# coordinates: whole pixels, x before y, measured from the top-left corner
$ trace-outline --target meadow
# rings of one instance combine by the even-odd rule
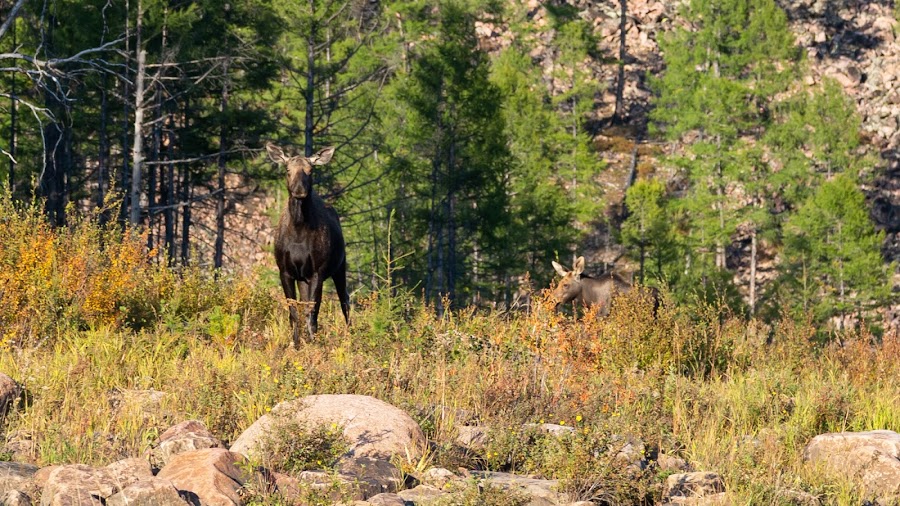
[[[900,428],[900,336],[875,337],[863,329],[827,337],[805,322],[788,319],[766,322],[731,314],[722,303],[664,304],[657,318],[635,299],[621,298],[607,319],[555,313],[544,292],[536,289],[530,309],[510,312],[471,308],[448,311],[440,317],[411,290],[392,285],[353,298],[353,327],[347,328],[333,297],[324,304],[317,339],[292,349],[286,305],[278,290],[259,281],[260,276],[236,276],[196,267],[174,269],[155,263],[142,235],[98,226],[90,216],[57,230],[46,224],[38,209],[0,200],[0,369],[25,387],[24,399],[1,421],[5,441],[0,458],[44,465],[63,463],[103,464],[144,453],[168,426],[196,417],[226,443],[279,402],[310,394],[349,393],[372,395],[405,410],[421,425],[431,444],[422,460],[397,462],[410,475],[431,467],[500,470],[556,479],[575,496],[618,504],[657,503],[667,472],[652,464],[659,453],[681,457],[697,469],[722,474],[732,504],[793,504],[802,492],[829,504],[860,504],[866,497],[852,477],[831,475],[802,461],[802,451],[812,437],[825,432]],[[624,438],[640,441],[649,464],[643,471],[624,465],[605,450]],[[454,443],[460,426],[486,426],[491,437],[482,451],[464,450]],[[528,423],[551,423],[575,427],[572,437],[560,438],[522,428]]]

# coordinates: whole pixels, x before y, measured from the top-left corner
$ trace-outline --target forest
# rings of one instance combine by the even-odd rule
[[[774,319],[786,316],[837,329],[864,321],[880,329],[897,268],[884,251],[885,227],[875,226],[864,189],[889,166],[866,136],[853,98],[834,79],[811,80],[808,60],[790,27],[789,14],[776,0],[691,0],[659,14],[657,72],[637,73],[627,40],[634,1],[598,2],[294,0],[7,0],[0,4],[0,153],[8,169],[0,184],[14,203],[39,205],[52,227],[67,227],[85,215],[102,225],[143,231],[148,252],[162,265],[232,269],[242,260],[229,253],[229,223],[247,219],[233,205],[254,191],[284,196],[284,175],[264,157],[264,143],[271,140],[307,156],[324,146],[336,146],[335,161],[315,173],[316,190],[339,211],[348,245],[351,291],[360,295],[387,285],[408,287],[439,307],[512,307],[523,286],[540,290],[552,283],[551,259],[567,264],[600,242],[622,248],[615,268],[630,270],[640,283],[664,288],[676,302],[719,301],[738,314]],[[591,13],[618,15],[619,32],[603,34]],[[618,186],[610,188],[611,152],[626,160]],[[625,95],[634,87],[648,90],[643,103]],[[603,36],[615,41],[613,52],[600,45]],[[275,220],[281,207],[264,210]]]

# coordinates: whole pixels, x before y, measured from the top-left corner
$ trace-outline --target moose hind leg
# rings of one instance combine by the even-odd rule
[[[289,311],[292,330],[292,341],[295,347],[299,344],[299,330],[300,316],[297,304],[297,300],[296,280],[285,272],[280,272],[280,279],[283,291],[289,306]]]
[[[349,296],[347,289],[346,272],[346,262],[344,262],[335,272],[332,277],[339,299],[343,315],[348,326],[350,325],[350,318],[349,313],[350,309]]]

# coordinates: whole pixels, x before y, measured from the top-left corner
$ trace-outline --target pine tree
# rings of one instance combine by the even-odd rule
[[[746,155],[769,120],[773,97],[786,88],[795,72],[799,54],[793,44],[785,13],[771,0],[693,0],[681,11],[686,23],[663,36],[660,43],[666,65],[665,73],[653,82],[657,97],[652,115],[654,129],[669,138],[688,142],[687,153],[672,161],[687,174],[690,185],[683,206],[690,218],[686,243],[685,271],[705,277],[713,265],[725,280],[726,248],[744,216],[741,201],[728,195],[737,183],[753,178],[747,176]]]
[[[666,207],[666,189],[664,184],[656,179],[638,181],[627,190],[625,201],[629,213],[621,227],[621,241],[639,261],[639,281],[643,284],[648,270],[647,259],[651,261],[653,275],[658,279],[665,279],[664,266],[670,265],[674,258],[675,251],[672,236],[672,223]]]
[[[430,41],[417,45],[409,75],[401,77],[392,93],[399,106],[391,116],[401,120],[399,124],[386,126],[392,132],[393,178],[397,194],[399,213],[405,224],[405,240],[397,242],[421,253],[408,267],[407,275],[414,281],[421,281],[427,297],[438,304],[443,296],[453,303],[476,300],[486,273],[493,273],[502,268],[505,248],[496,235],[505,228],[508,215],[505,175],[509,172],[509,158],[501,108],[502,96],[498,87],[490,82],[487,56],[477,48],[473,14],[455,2],[440,3],[440,18]]]
[[[837,328],[844,328],[846,317],[854,313],[860,315],[885,301],[890,293],[888,272],[893,268],[884,263],[880,250],[884,234],[875,230],[867,211],[865,197],[854,178],[845,173],[821,185],[786,223],[785,258],[791,277],[784,296],[792,305],[793,310],[801,314],[813,314],[819,323],[837,316]]]

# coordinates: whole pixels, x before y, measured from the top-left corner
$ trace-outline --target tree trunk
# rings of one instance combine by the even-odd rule
[[[175,258],[175,204],[176,206],[175,192],[176,184],[174,163],[169,162],[166,166],[167,168],[165,182],[165,201],[166,207],[164,213],[164,231],[168,265],[173,265]],[[165,158],[171,161],[173,158],[173,141],[167,131],[164,138]]]
[[[16,72],[10,72],[10,120],[9,143],[9,163],[8,186],[9,192],[14,195],[16,185],[15,170],[16,162],[17,122]],[[13,48],[17,47],[15,23],[13,22],[11,26],[12,46]]]
[[[122,79],[123,93],[122,91],[123,103],[123,113],[121,130],[122,134],[122,170],[120,174],[120,187],[123,197],[122,205],[120,209],[119,221],[124,225],[128,219],[130,207],[129,174],[130,172],[129,163],[127,154],[129,150],[129,141],[128,137],[130,110],[130,104],[128,98],[130,95],[130,85],[128,60],[130,59],[130,38],[131,34],[130,23],[130,0],[125,0],[125,47],[126,63],[123,69],[124,79]]]
[[[750,281],[749,296],[750,316],[752,317],[755,313],[757,300],[756,287],[757,258],[758,244],[757,232],[754,226],[751,235]]]
[[[190,180],[190,170],[187,164],[182,164],[181,177],[182,182],[181,193],[181,198],[183,207],[182,212],[181,243],[181,262],[183,266],[187,266],[190,261],[190,246],[189,239],[190,235],[191,213],[191,205],[190,201],[192,194],[192,186]]]
[[[65,105],[61,101],[60,95],[63,83],[57,82],[57,88],[51,89],[49,85],[44,92],[45,107],[53,114],[54,120],[44,126],[44,167],[41,175],[40,186],[41,193],[45,198],[45,212],[52,226],[63,226],[65,222],[65,195],[66,137],[62,120],[65,116]],[[48,54],[54,54],[54,28],[56,21],[54,17],[50,16],[47,21],[48,27],[45,33],[44,43]]]
[[[101,97],[100,120],[98,136],[99,151],[98,154],[97,196],[96,205],[100,211],[99,216],[99,221],[101,226],[106,224],[109,218],[107,209],[105,208],[106,188],[109,169],[110,147],[108,127],[108,117],[109,113],[108,102],[108,93],[107,89],[109,80],[107,74],[104,74],[101,90]]]
[[[314,104],[315,96],[314,92],[315,80],[315,66],[316,46],[315,42],[316,28],[315,20],[311,24],[307,40],[307,65],[306,88],[304,91],[304,98],[306,111],[304,135],[305,133],[304,156],[308,157],[313,154],[314,141],[313,137],[314,133]],[[315,0],[310,0],[310,18],[314,20],[315,15]]]
[[[218,164],[216,208],[216,232],[214,266],[217,270],[223,266],[224,247],[225,221],[225,194],[226,152],[227,123],[225,119],[228,103],[228,60],[226,59],[223,71],[225,75],[223,80],[222,93],[220,103],[220,130]]]
[[[144,82],[146,51],[140,49],[140,1],[138,7],[139,11],[138,15],[137,32],[138,48],[135,91],[135,111],[133,129],[131,189],[129,222],[133,227],[141,221],[141,199],[143,148],[143,137],[142,133],[144,108]]]
[[[627,0],[619,0],[620,7],[619,44],[618,72],[615,96],[615,107],[613,121],[619,124],[623,123],[625,119],[624,102],[625,72],[626,46],[627,10]]]

